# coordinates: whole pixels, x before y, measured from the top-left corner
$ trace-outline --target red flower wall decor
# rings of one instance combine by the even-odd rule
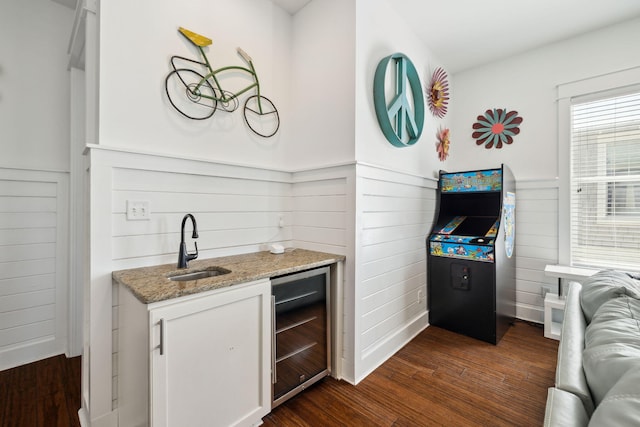
[[[433,115],[440,118],[444,117],[447,112],[447,108],[449,97],[449,88],[446,71],[439,67],[434,72],[431,78],[427,94],[429,108]]]
[[[500,149],[503,144],[511,144],[515,135],[520,134],[519,126],[523,120],[520,116],[519,118],[517,111],[508,111],[505,109],[488,110],[482,115],[477,117],[477,121],[473,126],[474,131],[472,136],[476,141],[477,145],[485,144],[485,148],[490,149],[495,145],[495,148]]]
[[[437,134],[437,139],[436,148],[438,155],[440,161],[444,161],[448,156],[450,141],[450,130],[447,128],[443,129],[441,127]]]

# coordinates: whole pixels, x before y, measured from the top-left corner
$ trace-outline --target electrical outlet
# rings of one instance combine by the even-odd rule
[[[541,293],[542,299],[545,299],[547,293],[552,292],[552,288],[549,286],[541,286]]]
[[[422,303],[423,301],[423,292],[422,290],[418,290],[418,303]]]
[[[150,220],[150,205],[149,201],[139,201],[127,200],[127,220]]]
[[[284,226],[284,218],[282,214],[281,215],[280,213],[279,218],[278,224],[279,228],[283,228]]]

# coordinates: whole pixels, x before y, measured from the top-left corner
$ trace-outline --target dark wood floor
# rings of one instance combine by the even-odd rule
[[[547,388],[554,384],[554,379],[558,342],[544,338],[542,327],[518,321],[509,330],[499,344],[495,346],[434,327],[429,327],[416,338],[356,386],[327,378],[274,410],[264,420],[264,426],[499,426],[540,426],[543,422]]]
[[[264,426],[368,426],[542,426],[547,388],[553,385],[558,342],[544,338],[541,327],[518,321],[497,346],[489,344],[434,327],[427,329],[356,386],[327,378],[272,411],[264,420]],[[67,359],[61,355],[24,366],[0,372],[0,427],[79,426],[77,414],[80,404],[80,357]]]
[[[80,405],[80,382],[81,364],[80,357],[67,359],[64,355],[59,355],[15,368],[0,371],[0,427],[79,427],[78,412]]]

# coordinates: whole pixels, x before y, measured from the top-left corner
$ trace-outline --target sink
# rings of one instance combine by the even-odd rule
[[[230,270],[218,267],[211,267],[204,270],[192,271],[187,273],[181,274],[177,274],[166,276],[172,281],[189,281],[202,279],[217,276],[226,274],[230,273]]]

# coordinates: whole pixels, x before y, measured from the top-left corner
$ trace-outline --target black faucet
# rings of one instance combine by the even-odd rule
[[[182,220],[181,231],[181,239],[179,251],[178,262],[178,268],[188,268],[188,261],[198,258],[198,251],[197,244],[198,243],[194,242],[196,252],[191,254],[187,252],[184,234],[186,221],[189,217],[191,220],[193,225],[193,229],[192,238],[194,239],[198,238],[197,225],[195,218],[192,214],[186,214]]]

